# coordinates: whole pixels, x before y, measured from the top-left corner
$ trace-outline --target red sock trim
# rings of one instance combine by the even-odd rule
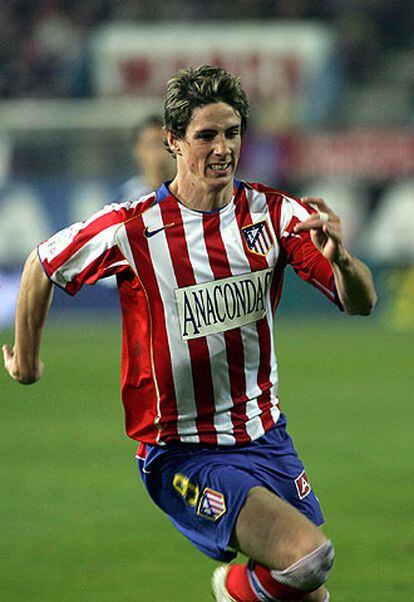
[[[278,582],[272,575],[270,570],[262,565],[255,563],[250,563],[248,568],[246,564],[239,564],[231,565],[227,574],[226,583],[226,587],[231,597],[237,602],[260,602],[260,599],[252,588],[249,577],[248,570],[252,574],[263,589],[262,591],[276,600],[301,600],[307,592],[301,591]]]
[[[247,572],[247,564],[235,564],[230,566],[230,568],[227,574],[226,582],[226,586],[230,596],[234,598],[236,602],[260,602],[260,600],[251,588]]]
[[[256,563],[248,569],[255,575],[257,580],[266,592],[276,599],[283,600],[298,600],[302,599],[306,592],[300,591],[279,582],[273,577],[270,570],[262,565]]]

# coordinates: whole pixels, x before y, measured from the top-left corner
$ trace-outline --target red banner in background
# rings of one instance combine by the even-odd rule
[[[149,56],[136,56],[132,55],[119,57],[118,63],[120,87],[117,91],[123,95],[137,95],[144,97],[158,95],[163,96],[167,80],[180,69],[203,62],[225,68],[235,74],[243,74],[243,86],[249,98],[259,100],[271,100],[276,102],[282,98],[293,98],[301,89],[304,65],[301,55],[291,51],[278,55],[271,53],[260,53],[253,48],[245,51],[241,56],[231,55],[219,49],[195,60],[187,54],[180,56],[174,55],[163,57],[161,63],[157,57]]]
[[[309,178],[334,176],[382,180],[414,174],[414,132],[405,132],[393,130],[353,131],[341,133],[313,133],[287,136],[283,146],[287,155],[284,162],[288,175],[305,179]]]
[[[242,77],[242,83],[251,103],[261,103],[260,119],[265,111],[270,116],[269,123],[275,127],[282,117],[290,123],[305,123],[309,91],[327,67],[335,51],[337,38],[332,27],[319,23],[296,23],[275,21],[264,23],[207,23],[175,24],[173,29],[169,24],[138,25],[122,24],[99,28],[95,33],[90,46],[90,70],[92,74],[94,92],[97,96],[114,98],[128,96],[140,98],[163,97],[166,83],[180,68],[208,64],[224,67],[235,75]]]

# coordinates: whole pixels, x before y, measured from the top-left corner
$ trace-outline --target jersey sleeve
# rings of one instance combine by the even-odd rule
[[[286,253],[286,261],[291,264],[296,273],[304,280],[311,284],[320,291],[332,302],[342,308],[336,289],[334,276],[331,264],[319,251],[312,242],[309,232],[294,233],[294,228],[296,224],[307,219],[315,210],[292,198],[283,196],[279,214],[279,223],[280,243]]]
[[[121,252],[116,242],[116,233],[120,225],[131,216],[133,209],[130,203],[108,205],[84,222],[76,223],[58,232],[38,245],[37,252],[45,272],[52,282],[56,284],[70,294],[75,295],[84,284],[93,284],[101,278],[117,274],[128,268],[128,264]]]

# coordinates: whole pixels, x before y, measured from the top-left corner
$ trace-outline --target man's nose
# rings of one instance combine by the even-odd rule
[[[214,149],[216,154],[221,155],[225,155],[229,153],[230,151],[229,145],[227,140],[225,136],[223,135],[221,136],[217,136]]]

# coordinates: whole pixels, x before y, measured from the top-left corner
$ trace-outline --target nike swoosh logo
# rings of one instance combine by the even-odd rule
[[[148,238],[149,238],[166,229],[170,227],[175,225],[175,223],[170,223],[166,225],[156,229],[151,229],[151,230],[147,227],[145,227],[144,231],[144,235]]]

